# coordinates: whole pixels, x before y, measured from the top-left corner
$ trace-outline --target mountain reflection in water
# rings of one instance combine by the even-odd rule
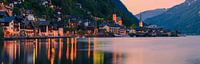
[[[72,38],[67,38],[63,39],[63,38],[61,39],[42,39],[24,40],[20,40],[4,41],[4,43],[0,45],[0,62],[3,64],[115,64],[117,63],[117,59],[116,58],[120,56],[115,53],[107,52],[100,51],[102,50],[97,50],[98,46],[104,44],[98,43],[97,42],[97,38],[86,38],[82,39]],[[111,62],[112,61],[114,62]]]

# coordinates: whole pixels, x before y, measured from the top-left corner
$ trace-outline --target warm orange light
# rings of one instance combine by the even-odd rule
[[[72,37],[71,40],[71,47],[70,58],[72,62],[74,59],[74,54],[73,56],[74,52],[74,43],[73,45],[74,42]]]
[[[67,45],[66,49],[67,47],[66,52],[66,59],[69,59],[69,38],[67,38]]]
[[[88,38],[88,58],[90,58],[90,38]]]
[[[38,49],[38,39],[36,39],[36,44],[35,42],[36,46],[36,59],[37,57],[38,53],[37,55],[38,51],[37,53]]]
[[[51,53],[52,51],[51,60],[51,64],[54,64],[55,56],[55,48],[52,48]]]
[[[74,59],[76,59],[77,47],[77,39],[75,37],[74,41],[75,45],[74,43],[75,47],[74,45],[75,48],[74,49]]]
[[[34,47],[33,52],[33,56],[32,59],[33,57],[32,61],[33,59],[33,64],[35,64],[36,56],[36,49]]]
[[[142,20],[140,20],[139,25],[141,27],[143,27],[143,24]]]
[[[59,59],[63,58],[62,57],[62,39],[60,39],[59,44]]]
[[[48,61],[50,58],[50,39],[48,39]]]
[[[17,51],[17,43],[18,42],[14,41],[14,59],[16,59]]]
[[[96,49],[96,39],[94,38],[93,44],[94,42],[93,46],[94,44],[93,55],[93,64],[96,64],[98,62],[96,61],[97,57],[96,52],[97,54]]]
[[[114,22],[116,23],[117,21],[117,15],[114,13],[112,16]]]

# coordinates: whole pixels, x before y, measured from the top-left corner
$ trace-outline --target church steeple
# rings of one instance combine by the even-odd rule
[[[142,15],[143,14],[140,14],[140,18],[139,27],[143,27]]]
[[[112,19],[116,24],[117,20],[117,16],[116,13],[113,13],[112,15]]]

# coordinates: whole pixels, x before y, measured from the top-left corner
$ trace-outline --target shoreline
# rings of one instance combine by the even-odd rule
[[[132,37],[128,36],[122,37],[82,37],[68,36],[57,36],[53,37],[10,37],[2,38],[0,39],[6,40],[10,40],[23,39],[47,39],[60,38],[142,38],[140,37]],[[145,38],[150,38],[163,37],[188,37],[186,36],[157,36],[155,37],[142,37]]]

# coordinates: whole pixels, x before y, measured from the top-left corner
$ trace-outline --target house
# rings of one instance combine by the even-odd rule
[[[113,22],[108,22],[110,27],[110,32],[114,33],[115,34],[119,34],[120,30],[120,28],[121,26]]]
[[[98,32],[97,27],[97,23],[94,21],[88,21],[88,25],[86,26],[87,32],[88,35],[89,33],[89,36],[94,35]]]
[[[58,24],[55,22],[50,22],[49,29],[49,36],[58,36]]]
[[[80,20],[73,19],[69,19],[68,22],[68,26],[72,28],[74,28],[78,26],[79,24],[80,26]]]
[[[0,25],[3,27],[4,37],[9,37],[14,35],[15,34],[14,31],[14,21],[15,17],[2,17],[4,18],[0,18]]]
[[[123,25],[123,22],[121,17],[117,17],[117,14],[113,13],[112,18],[113,21],[117,24],[121,26]]]
[[[115,23],[121,26],[124,24],[121,22],[123,22],[121,17],[117,17],[117,22]]]
[[[49,26],[50,22],[48,21],[38,21],[37,23],[39,26],[39,35],[42,36],[48,36],[49,34]]]
[[[1,13],[2,11],[6,12],[7,16],[12,16],[13,14],[11,9],[12,8],[6,5],[2,2],[0,2],[0,9]]]
[[[99,25],[99,29],[104,30],[106,31],[104,32],[110,32],[110,27],[108,23],[103,23]]]
[[[12,12],[11,7],[10,7],[6,5],[2,2],[0,2],[0,24],[3,28],[4,33],[4,37],[8,37],[15,36],[19,35],[20,27],[18,26],[20,26],[19,22],[17,22],[16,23],[15,18],[12,14]]]
[[[64,25],[63,22],[50,22],[49,29],[49,35],[52,36],[64,36],[64,28],[63,30]]]
[[[119,32],[120,35],[125,36],[127,35],[127,31],[125,27],[123,26],[121,26]]]
[[[35,30],[36,30],[35,26],[34,26],[32,21],[24,20],[20,22],[20,35],[23,36],[34,36],[35,34]]]
[[[20,26],[21,21],[18,21],[16,16],[14,20],[14,25],[13,32],[15,36],[19,36],[20,30],[21,29]]]

